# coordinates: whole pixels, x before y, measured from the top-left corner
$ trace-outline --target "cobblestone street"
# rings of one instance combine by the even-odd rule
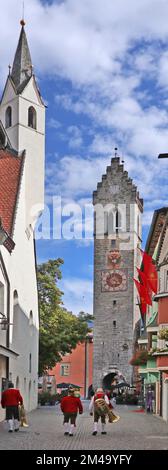
[[[117,412],[121,417],[120,421],[115,424],[107,424],[107,435],[103,435],[99,432],[97,436],[92,436],[92,426],[93,418],[89,416],[88,409],[88,403],[85,403],[85,411],[83,415],[78,417],[76,430],[74,437],[64,436],[63,419],[59,406],[53,407],[42,407],[29,414],[29,428],[22,428],[19,433],[9,434],[4,428],[2,423],[0,423],[0,450],[16,449],[25,450],[66,450],[74,449],[85,450],[130,450],[128,449],[154,450],[159,449],[168,450],[168,425],[159,418],[143,413],[134,412],[135,407],[117,406]]]

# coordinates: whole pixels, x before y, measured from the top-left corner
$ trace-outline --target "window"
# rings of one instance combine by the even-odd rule
[[[19,389],[19,377],[17,375],[16,382],[16,389]]]
[[[31,373],[32,369],[32,355],[30,352],[29,357],[29,373]]]
[[[119,211],[117,209],[116,213],[115,222],[115,226],[116,232],[117,234],[119,229],[120,231],[122,227],[121,220],[121,215]]]
[[[113,323],[114,329],[116,326],[116,321],[114,319]]]
[[[33,313],[31,309],[29,317],[29,325],[32,326],[33,324]]]
[[[60,366],[60,375],[62,376],[66,376],[70,375],[70,364],[64,364]]]
[[[111,241],[111,247],[113,250],[116,246],[116,241],[117,240],[113,239]]]
[[[117,302],[116,300],[113,300],[113,306],[116,306]]]
[[[29,106],[28,113],[28,126],[34,129],[36,129],[37,123],[36,115],[36,111],[34,107],[32,105],[30,108]]]
[[[12,109],[9,105],[7,109],[6,108],[5,119],[5,127],[8,128],[12,126]]]
[[[108,234],[110,235],[114,233],[114,217],[112,212],[110,212],[108,216]]]
[[[140,238],[140,219],[138,214],[137,221],[137,233]]]
[[[14,290],[13,297],[13,304],[15,307],[18,303],[18,294],[17,290]]]
[[[118,210],[116,211],[104,212],[104,233],[108,235],[111,235],[115,233],[119,233],[117,232],[122,229],[122,221],[120,212]],[[112,240],[111,242],[113,249],[116,245],[116,240]]]
[[[108,232],[108,212],[104,212],[104,234],[106,234],[107,236]]]

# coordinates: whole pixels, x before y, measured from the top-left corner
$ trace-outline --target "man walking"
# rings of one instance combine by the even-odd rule
[[[89,407],[90,415],[92,416],[94,412],[94,420],[93,435],[96,436],[98,431],[98,424],[99,418],[101,421],[101,434],[107,434],[106,430],[105,432],[106,417],[107,411],[108,410],[104,409],[104,404],[108,406],[106,407],[109,407],[109,400],[102,388],[98,388],[96,392],[92,398]],[[98,403],[101,399],[103,404],[102,410],[98,408]]]
[[[83,407],[80,398],[74,396],[74,390],[69,388],[68,395],[61,400],[61,409],[64,415],[64,426],[65,430],[64,435],[66,435],[73,436],[74,432],[74,428],[76,425],[76,421],[78,410],[80,415],[81,414],[83,413]]]
[[[2,408],[6,408],[6,420],[8,421],[9,427],[9,432],[11,432],[15,431],[15,432],[19,431],[19,404],[23,405],[23,399],[18,389],[15,389],[13,383],[9,381],[8,389],[3,392],[1,402]]]

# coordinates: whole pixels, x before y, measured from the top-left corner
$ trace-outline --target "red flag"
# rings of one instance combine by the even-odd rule
[[[144,303],[143,304],[138,302],[139,310],[140,308],[141,317],[142,317],[146,314],[147,310],[147,305],[148,304]]]
[[[145,304],[152,305],[152,301],[147,289],[146,286],[140,283],[136,280],[134,278],[134,281],[136,285],[140,298],[140,302],[141,304]]]
[[[142,304],[141,302],[140,307],[141,315],[145,315],[147,311],[147,304],[145,303]]]
[[[155,294],[157,293],[158,281],[158,274],[155,265],[153,264],[153,260],[151,256],[149,256],[145,251],[144,253],[141,249],[141,253],[143,253],[143,260],[142,260],[144,268],[144,273],[146,277],[148,283],[151,289]]]
[[[145,273],[138,268],[136,268],[138,272],[140,279],[142,283],[146,288],[149,294],[150,298],[152,298],[152,290],[149,282],[147,277]]]

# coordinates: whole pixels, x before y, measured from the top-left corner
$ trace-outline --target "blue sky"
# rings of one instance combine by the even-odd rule
[[[46,125],[46,202],[50,204],[52,195],[61,195],[63,202],[80,202],[82,207],[90,200],[92,193],[114,154],[114,146],[118,147],[120,156],[125,162],[125,167],[137,185],[141,195],[144,199],[143,238],[144,244],[154,209],[167,205],[168,160],[157,161],[158,153],[168,151],[168,27],[168,2],[164,0],[94,0],[75,0],[55,1],[25,0],[26,31],[33,61],[41,92],[48,105]],[[82,309],[92,312],[93,243],[89,241],[44,240],[37,242],[37,252],[39,262],[58,257],[64,258],[62,288],[65,292],[65,305],[76,313]],[[22,6],[22,2],[17,0],[6,0],[1,13],[0,50],[0,85],[2,90],[6,76],[8,63],[12,62],[18,39]]]

